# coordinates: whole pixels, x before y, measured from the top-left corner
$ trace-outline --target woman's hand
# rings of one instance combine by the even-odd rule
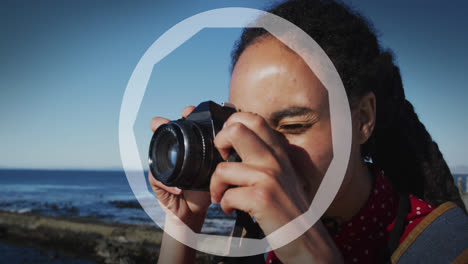
[[[293,167],[288,152],[288,142],[283,135],[270,128],[264,119],[258,115],[251,113],[239,112],[234,114],[227,120],[223,129],[219,132],[214,141],[215,145],[224,159],[227,159],[231,149],[235,150],[243,162],[223,162],[218,165],[212,177],[210,185],[211,200],[215,203],[219,203],[224,212],[230,214],[235,208],[248,213],[255,218],[266,235],[271,233],[303,213],[309,208],[310,201],[303,189],[304,181],[300,179],[308,172],[296,172]],[[300,237],[289,244],[275,251],[276,255],[284,262],[288,263],[309,262],[313,260],[321,262],[340,262],[341,256],[326,230],[321,223],[317,224]],[[230,186],[239,186],[235,188],[227,188]]]
[[[210,204],[210,196],[208,192],[184,190],[174,187],[169,187],[156,180],[149,171],[148,179],[153,191],[155,194],[159,202],[163,204],[166,208],[170,210],[181,220],[196,232],[201,230],[208,207]],[[156,117],[151,120],[151,128],[153,132],[161,125],[169,122],[169,120],[161,117]],[[192,112],[195,107],[191,106],[183,108],[182,117],[186,117]]]

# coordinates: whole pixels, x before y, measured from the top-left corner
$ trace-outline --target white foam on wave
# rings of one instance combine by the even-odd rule
[[[31,212],[33,210],[30,208],[24,208],[20,209],[12,209],[6,210],[10,212],[22,214]]]

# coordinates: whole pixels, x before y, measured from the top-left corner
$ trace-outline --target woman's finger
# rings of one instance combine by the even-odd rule
[[[272,177],[274,177],[267,172],[248,164],[237,162],[222,162],[217,165],[216,169],[213,174],[210,181],[210,194],[214,203],[219,203],[224,192],[231,186],[252,186],[261,183],[265,184]]]
[[[152,176],[151,172],[149,172],[148,175],[148,179],[151,186],[154,187],[162,189],[166,191],[175,195],[180,195],[182,192],[182,190],[176,187],[170,187],[165,185],[158,181]]]
[[[254,202],[252,198],[255,193],[255,188],[251,187],[234,187],[236,188],[231,188],[226,191],[221,200],[220,203],[221,208],[226,214],[230,215],[235,209],[240,210],[249,214],[253,216],[254,209],[254,205],[255,201]],[[249,199],[244,198],[249,196]]]
[[[182,115],[180,115],[184,118],[186,118],[195,108],[195,106],[186,106],[188,107],[184,107],[183,111],[182,109]]]
[[[214,143],[219,152],[224,159],[227,159],[233,148],[242,160],[245,163],[256,165],[264,165],[268,164],[270,166],[277,163],[271,148],[263,142],[261,138],[243,124],[238,122],[225,126],[215,137]]]
[[[241,123],[251,130],[255,132],[267,145],[275,147],[283,145],[281,141],[284,140],[282,134],[272,129],[269,125],[264,118],[259,115],[253,113],[245,112],[237,112],[230,116],[225,123],[225,128],[235,123]]]
[[[167,123],[171,120],[165,118],[159,117],[155,117],[151,120],[150,125],[151,129],[154,133],[156,129],[163,124]]]
[[[256,220],[260,225],[265,234],[267,235],[274,231],[279,227],[284,225],[303,213],[298,208],[291,199],[280,192],[279,190],[262,186],[250,186],[248,187],[242,187],[230,188],[226,190],[220,202],[221,209],[227,214],[231,214],[235,209],[248,213],[251,217],[255,217]]]

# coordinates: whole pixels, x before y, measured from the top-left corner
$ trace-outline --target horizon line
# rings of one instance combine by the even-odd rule
[[[20,170],[41,171],[120,171],[124,172],[123,168],[114,167],[92,168],[84,168],[68,167],[70,168],[65,167],[61,168],[55,167],[51,167],[47,168],[43,167],[16,167],[4,166],[0,166],[0,170]],[[150,169],[144,169],[144,171],[148,171]],[[137,170],[136,168],[135,171]]]
[[[44,167],[19,167],[1,166],[0,164],[0,170],[20,170],[43,171],[120,171],[125,172],[124,168],[120,167],[108,167],[94,168],[90,168],[62,167],[63,168],[53,167],[46,168]],[[468,166],[461,165],[453,167],[449,167],[450,170],[452,175],[457,175],[464,174],[468,175]],[[149,171],[149,167],[148,169],[144,169],[144,172]],[[135,171],[138,169],[134,169]]]

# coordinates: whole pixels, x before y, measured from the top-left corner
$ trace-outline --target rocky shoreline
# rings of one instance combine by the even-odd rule
[[[0,242],[8,244],[31,246],[47,251],[51,251],[98,263],[156,263],[162,237],[162,230],[153,226],[135,225],[110,222],[103,222],[87,218],[45,216],[31,213],[24,214],[0,211]],[[213,257],[207,254],[197,253],[197,263],[211,263]]]
[[[95,219],[78,217],[48,216],[32,213],[16,213],[0,210],[0,250],[18,251],[12,255],[2,251],[2,259],[6,263],[44,263],[44,258],[50,263],[119,263],[123,264],[144,263],[157,263],[162,236],[162,230],[154,226],[99,221]],[[213,256],[198,252],[196,263],[213,263]],[[468,194],[465,193],[462,197],[468,208]],[[25,254],[37,256],[30,256],[24,261],[24,252],[34,252]],[[65,259],[61,261],[53,261],[60,258]],[[11,257],[5,258],[5,254]]]

